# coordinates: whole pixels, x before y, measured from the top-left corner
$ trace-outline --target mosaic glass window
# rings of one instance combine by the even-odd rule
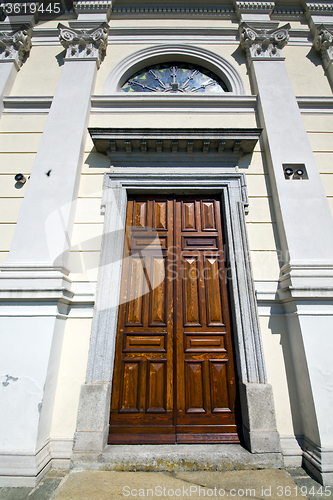
[[[133,75],[122,87],[122,91],[127,92],[153,92],[176,93],[218,93],[229,92],[226,84],[216,75],[208,70],[198,66],[186,63],[166,63],[145,68]]]

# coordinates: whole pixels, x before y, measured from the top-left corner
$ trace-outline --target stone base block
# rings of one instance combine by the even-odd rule
[[[243,428],[245,444],[252,453],[281,453],[280,437],[277,431],[274,404],[272,391],[272,387],[268,384],[240,383],[240,394],[242,413]]]
[[[35,487],[49,470],[51,467],[66,468],[70,467],[72,455],[72,447],[73,443],[71,439],[55,439],[49,441],[39,450],[35,453],[4,452],[0,453],[0,487]]]
[[[107,443],[109,424],[109,417],[111,394],[111,383],[95,383],[93,384],[86,384],[82,385],[81,389],[77,423],[77,428],[74,440],[74,452],[102,452]]]
[[[320,447],[309,440],[310,439],[304,438],[303,457],[303,465],[305,469],[319,481],[322,485],[327,486],[333,486],[333,450],[322,447]]]
[[[301,444],[303,440],[302,436],[296,436],[298,437],[290,436],[280,436],[281,447],[282,451],[283,460],[285,467],[295,468],[296,467],[298,468],[302,466],[302,451]]]

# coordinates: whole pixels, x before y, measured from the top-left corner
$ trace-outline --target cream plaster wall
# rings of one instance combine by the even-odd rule
[[[32,46],[29,57],[23,65],[17,75],[13,86],[10,95],[15,96],[53,96],[61,73],[63,61],[61,57],[57,59],[60,54],[65,53],[63,48],[60,44],[56,46]]]
[[[203,128],[223,128],[256,127],[256,122],[254,113],[245,113],[201,112],[191,112],[172,110],[166,110],[162,112],[155,112],[151,111],[147,112],[137,112],[129,110],[124,110],[124,112],[117,112],[105,114],[92,113],[89,125],[91,127],[109,127],[130,128],[134,127],[151,128]]]
[[[76,424],[80,388],[85,379],[91,328],[91,319],[76,319],[67,319],[65,330],[56,392],[51,430],[51,438],[73,438]]]
[[[316,51],[309,46],[301,46],[287,45],[283,50],[283,55],[285,58],[285,63],[294,92],[296,96],[332,96],[332,91],[327,78],[325,75],[320,56]]]
[[[328,114],[319,114],[307,113],[302,115],[305,126],[307,130],[309,139],[312,147],[324,187],[331,209],[333,216],[333,112]]]
[[[29,180],[22,187],[16,183],[14,176],[18,173],[23,173],[28,180],[46,120],[47,115],[35,115],[3,114],[0,123],[0,264],[6,261],[14,233],[15,227]]]
[[[85,155],[80,182],[73,232],[71,242],[72,244],[69,259],[70,276],[73,281],[95,283],[97,278],[104,218],[101,214],[101,202],[104,172],[110,167],[109,158],[93,151],[93,143],[87,133],[85,151]]]

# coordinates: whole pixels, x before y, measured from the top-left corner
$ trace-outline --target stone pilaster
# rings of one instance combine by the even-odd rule
[[[329,384],[333,376],[333,368],[326,353],[333,349],[332,331],[333,327],[332,307],[333,303],[333,220],[323,186],[281,51],[288,41],[288,25],[281,28],[262,26],[249,26],[243,23],[241,27],[241,43],[247,53],[252,88],[258,95],[258,111],[260,124],[263,128],[264,147],[272,192],[281,249],[285,263],[281,270],[279,297],[284,305],[294,367],[304,436],[303,456],[306,466],[325,484],[333,484],[333,448],[332,437],[327,426],[327,415],[333,411],[333,397]],[[303,215],[301,219],[293,216],[300,208]],[[301,172],[300,176],[289,175],[290,172]],[[326,375],[322,377],[320,367],[324,367]]]
[[[14,390],[4,391],[4,387],[0,384],[0,396],[4,397],[6,411],[1,412],[0,439],[0,470],[3,475],[21,477],[20,485],[30,485],[41,474],[46,472],[52,458],[52,447],[48,446],[65,323],[73,295],[67,267],[71,235],[73,224],[91,102],[97,70],[107,46],[108,25],[104,23],[93,30],[75,30],[59,24],[60,40],[66,49],[65,61],[36,156],[17,223],[8,259],[0,268],[0,297],[6,304],[3,315],[0,319],[0,334],[3,347],[2,354],[6,372],[15,379]],[[22,400],[31,402],[22,411]],[[5,459],[11,454],[11,468]],[[10,336],[11,342],[5,341]]]

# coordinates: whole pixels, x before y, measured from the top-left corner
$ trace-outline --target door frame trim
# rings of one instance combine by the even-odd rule
[[[218,173],[191,173],[185,172],[156,174],[152,173],[120,173],[108,172],[104,174],[102,209],[105,215],[96,297],[90,344],[86,382],[81,388],[77,425],[74,442],[74,454],[102,452],[107,442],[116,332],[117,334],[118,304],[120,289],[127,202],[127,194],[165,193],[221,195],[221,209],[228,255],[226,267],[230,272],[229,285],[235,356],[235,368],[238,376],[244,441],[247,448],[253,453],[280,453],[279,436],[276,429],[275,411],[271,386],[267,382],[265,365],[255,297],[245,219],[245,212],[248,202],[246,185],[244,173],[228,171],[224,174]]]

